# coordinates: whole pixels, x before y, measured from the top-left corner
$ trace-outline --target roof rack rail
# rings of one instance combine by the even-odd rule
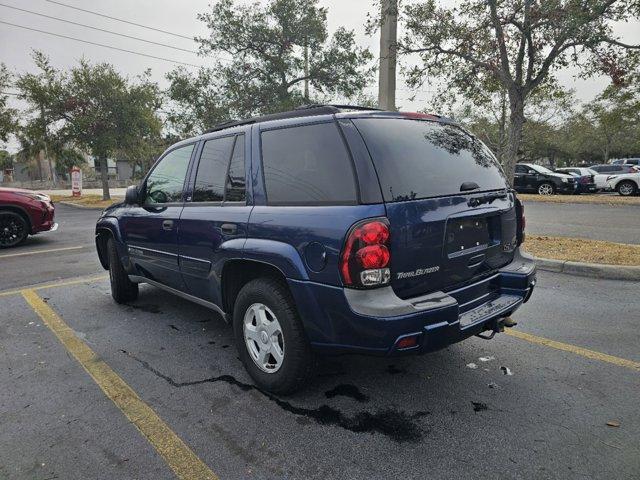
[[[378,111],[380,109],[361,106],[347,105],[317,104],[301,105],[293,110],[271,114],[240,120],[231,120],[218,124],[207,130],[203,133],[209,133],[237,126],[246,125],[274,120],[319,115],[325,115],[339,113],[343,110],[359,110],[363,111],[370,110],[374,110]]]
[[[371,111],[383,111],[378,108],[358,105],[338,104],[310,104],[308,105],[303,105],[296,108],[296,110],[300,110],[321,107],[334,107],[339,110],[348,110]]]

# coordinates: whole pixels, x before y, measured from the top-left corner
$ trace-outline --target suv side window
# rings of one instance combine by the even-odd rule
[[[145,204],[161,204],[181,201],[185,179],[191,155],[194,148],[194,144],[186,146],[173,150],[163,157],[148,176],[146,182],[146,187]]]
[[[224,198],[225,178],[235,139],[235,136],[230,136],[209,140],[205,142],[199,162],[196,177],[193,198],[193,202],[222,202]]]
[[[521,165],[516,165],[515,168],[515,173],[527,174],[527,168]]]
[[[246,200],[245,171],[244,133],[236,137],[235,145],[226,178],[225,195],[225,201],[238,202],[243,202]]]
[[[262,159],[267,200],[268,204],[273,205],[355,204],[357,200],[354,171],[351,159],[335,122],[325,123],[284,128],[262,132]]]

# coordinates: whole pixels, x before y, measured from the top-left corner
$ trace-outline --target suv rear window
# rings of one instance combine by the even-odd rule
[[[267,202],[272,205],[310,205],[333,204],[355,204],[357,199],[352,162],[337,126],[334,122],[299,126],[262,132],[262,157],[267,198]]]
[[[507,187],[507,181],[499,164],[489,149],[479,140],[458,127],[430,121],[370,118],[353,120],[363,137],[373,159],[381,184],[385,201],[401,201],[460,193],[460,186],[466,182],[475,182],[481,187],[477,191],[503,189]]]

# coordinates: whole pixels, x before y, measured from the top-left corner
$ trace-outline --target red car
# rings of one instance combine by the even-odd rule
[[[0,248],[16,246],[25,240],[28,235],[46,231],[52,231],[57,229],[57,225],[54,221],[54,206],[49,196],[31,190],[12,188],[0,188]]]

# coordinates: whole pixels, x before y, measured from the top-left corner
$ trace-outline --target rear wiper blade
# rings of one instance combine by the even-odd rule
[[[496,199],[500,199],[507,198],[508,194],[509,193],[505,190],[501,191],[488,193],[481,196],[477,196],[473,197],[468,200],[468,205],[473,207],[478,206],[485,203],[490,203]]]

